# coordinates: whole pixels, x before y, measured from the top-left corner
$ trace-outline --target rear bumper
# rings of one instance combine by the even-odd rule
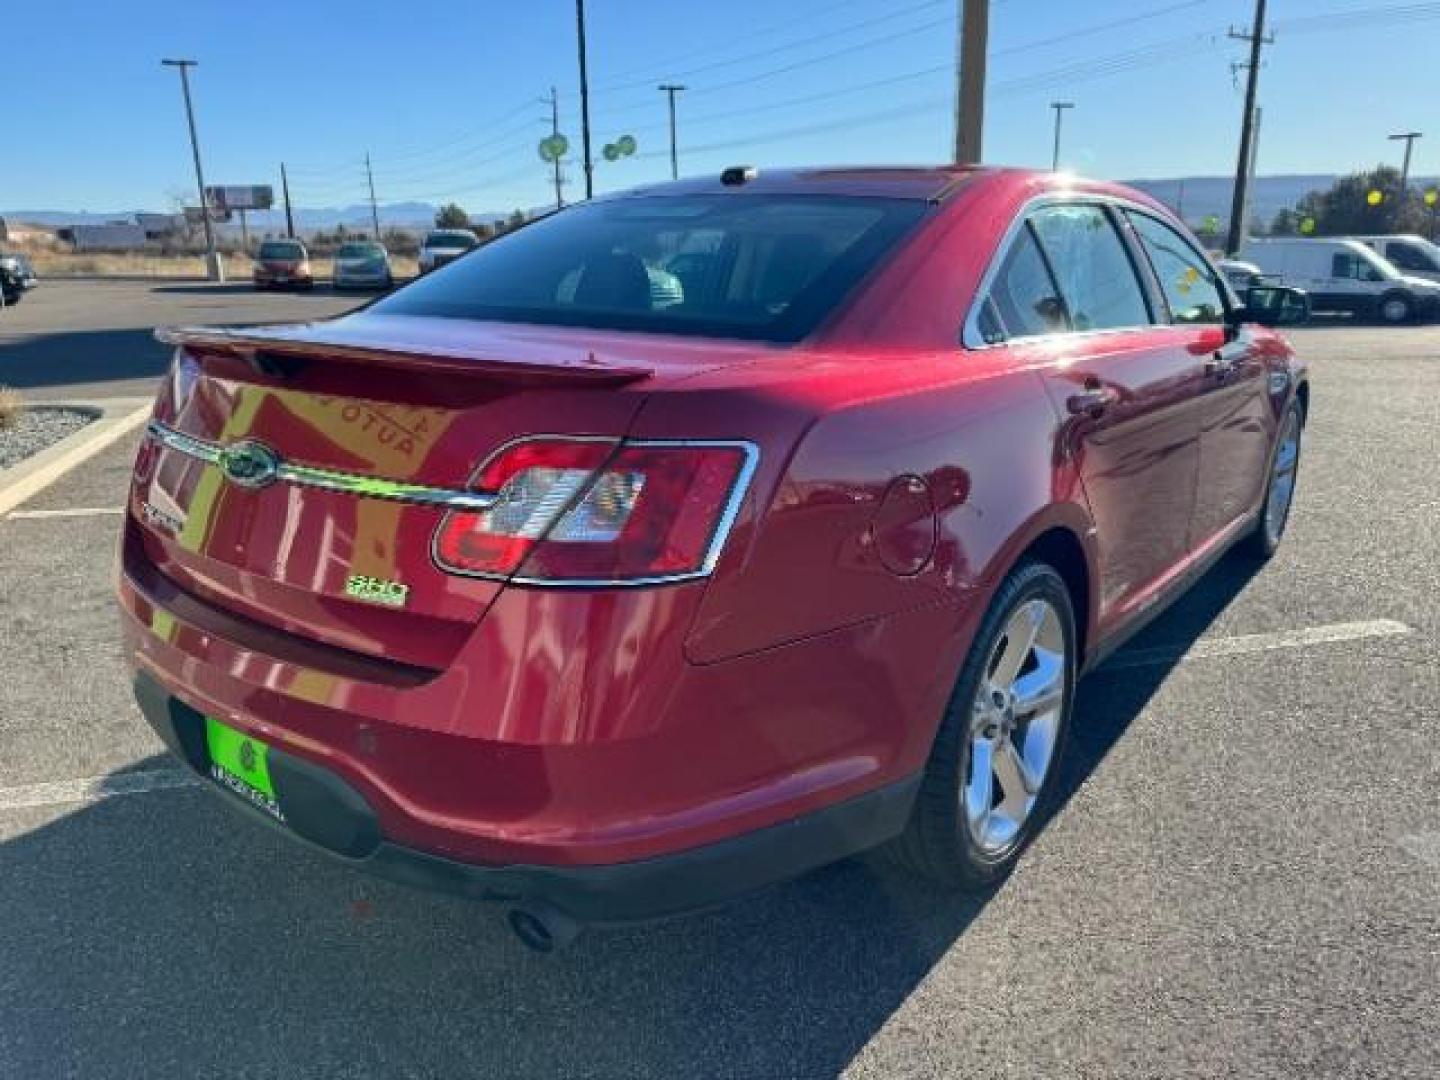
[[[642,921],[713,906],[872,847],[897,835],[904,827],[920,783],[918,774],[790,820],[716,842],[643,860],[584,866],[480,865],[445,858],[393,842],[383,835],[378,818],[366,798],[332,771],[273,747],[269,759],[278,804],[287,821],[285,826],[215,784],[209,785],[218,797],[242,813],[299,838],[355,867],[404,884],[499,902],[547,903],[582,923],[599,924]],[[143,673],[136,678],[135,693],[144,716],[175,755],[199,776],[209,778],[202,714],[168,693],[156,680]]]

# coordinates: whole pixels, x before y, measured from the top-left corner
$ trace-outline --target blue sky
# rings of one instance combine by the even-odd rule
[[[278,162],[289,162],[294,201],[310,207],[355,204],[365,196],[362,156],[371,151],[380,200],[456,200],[473,210],[542,205],[551,188],[534,146],[547,130],[549,109],[538,100],[555,84],[561,96],[561,127],[579,153],[573,2],[262,0],[220,4],[197,0],[45,0],[6,4],[0,20],[11,105],[4,124],[0,209],[165,209],[194,186],[177,76],[157,61],[177,53],[201,60],[193,84],[209,182],[278,184]],[[681,173],[714,171],[726,164],[944,160],[950,144],[955,0],[589,0],[594,149],[627,132],[639,141],[637,157],[595,168],[599,191],[669,176],[664,100],[655,83],[680,81]],[[1225,28],[1249,24],[1252,0],[996,0],[992,9],[986,159],[1009,164],[1049,165],[1052,99],[1077,103],[1066,119],[1065,160],[1076,170],[1115,179],[1225,173],[1233,169],[1241,96],[1228,66],[1244,54]],[[1277,39],[1262,78],[1263,173],[1344,171],[1399,157],[1386,133],[1431,126],[1440,94],[1440,4],[1374,0],[1271,0]],[[1414,173],[1440,173],[1440,132],[1417,144]],[[568,195],[580,191],[579,163],[570,163]]]

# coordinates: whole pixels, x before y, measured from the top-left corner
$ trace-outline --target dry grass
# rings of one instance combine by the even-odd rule
[[[0,386],[0,431],[11,429],[17,424],[24,407],[23,400],[18,392],[4,386]]]
[[[153,253],[93,254],[37,250],[30,254],[35,270],[42,279],[87,276],[141,277],[159,279],[203,279],[205,275],[205,261],[202,255],[165,255]],[[223,257],[226,275],[230,280],[248,280],[253,272],[253,261],[246,255],[229,255]],[[392,256],[392,266],[398,279],[413,276],[417,271],[417,259],[407,256]],[[323,279],[331,273],[331,259],[315,258],[311,260],[314,274]]]

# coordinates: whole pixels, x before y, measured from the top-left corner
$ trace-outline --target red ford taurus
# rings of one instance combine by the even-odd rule
[[[142,709],[172,750],[236,806],[338,856],[392,878],[507,901],[511,924],[530,945],[549,948],[585,924],[636,920],[700,907],[882,843],[913,868],[958,888],[995,881],[1024,848],[1058,772],[1076,680],[1236,542],[1267,557],[1286,528],[1308,398],[1305,372],[1284,340],[1254,321],[1288,300],[1282,290],[1237,301],[1182,226],[1152,199],[1119,187],[1020,171],[892,168],[767,172],[748,169],[596,199],[520,229],[355,314],[330,321],[259,329],[162,331],[176,353],[134,468],[118,589]]]

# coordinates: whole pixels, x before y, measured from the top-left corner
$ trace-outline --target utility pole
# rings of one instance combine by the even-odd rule
[[[291,203],[285,164],[281,161],[282,188],[287,226],[287,236],[293,240],[295,234]]]
[[[562,179],[560,156],[558,154],[553,161],[553,178],[555,194],[556,210],[563,208]],[[556,88],[552,86],[550,91],[549,100],[551,111],[552,139],[559,136],[558,114],[558,96]]]
[[[589,95],[587,65],[584,0],[576,0],[578,49],[582,129],[583,168],[585,179],[585,196],[588,201],[593,195],[593,165],[591,153],[591,140],[589,110]]]
[[[657,88],[668,95],[670,151],[672,174],[672,179],[678,179],[678,168],[676,122],[676,94],[687,89],[685,85],[673,84],[662,84]]]
[[[989,0],[960,0],[960,32],[957,44],[957,60],[955,122],[955,163],[962,165],[977,164],[981,161],[987,56]]]
[[[1260,140],[1262,116],[1263,109],[1257,105],[1254,111],[1249,157],[1247,164],[1247,181],[1246,200],[1242,210],[1242,218],[1248,228],[1251,217],[1251,205],[1255,188],[1255,181]]]
[[[1063,112],[1076,108],[1073,102],[1052,102],[1050,106],[1055,111],[1054,124],[1054,135],[1052,159],[1052,171],[1058,171],[1059,167],[1061,140],[1062,120]]]
[[[365,162],[369,192],[374,238],[378,241],[381,236],[377,205],[370,156],[367,150],[365,158]]]
[[[217,252],[213,225],[210,218],[210,209],[207,200],[196,125],[192,101],[188,83],[188,69],[197,65],[197,61],[189,59],[162,59],[162,65],[178,68],[180,75],[194,162],[207,250],[206,262],[208,280],[224,282],[224,272]]]
[[[1229,226],[1225,250],[1228,255],[1237,254],[1243,243],[1246,224],[1244,216],[1248,200],[1249,163],[1251,158],[1262,46],[1273,42],[1273,36],[1265,35],[1266,0],[1257,0],[1253,25],[1248,33],[1230,29],[1230,38],[1249,42],[1250,54],[1247,69],[1247,84]]]
[[[1422,137],[1423,133],[1411,131],[1405,133],[1393,134],[1388,137],[1391,141],[1405,141],[1405,146],[1400,187],[1402,196],[1407,187],[1412,157],[1413,142]]]

